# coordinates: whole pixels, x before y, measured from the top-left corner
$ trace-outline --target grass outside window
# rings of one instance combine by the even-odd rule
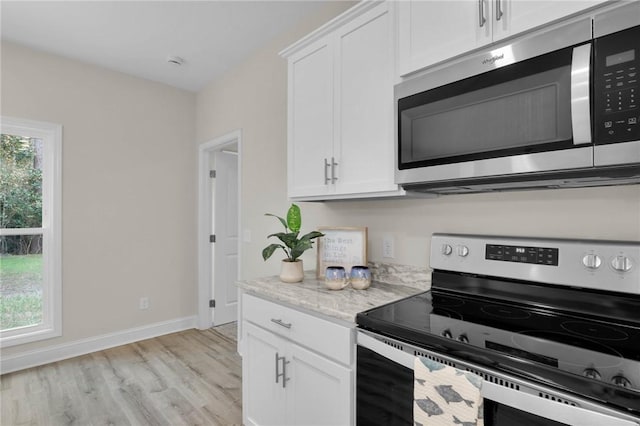
[[[0,329],[5,330],[21,327],[35,325],[42,323],[43,304],[42,295],[42,283],[43,267],[42,254],[32,254],[28,255],[0,255]]]

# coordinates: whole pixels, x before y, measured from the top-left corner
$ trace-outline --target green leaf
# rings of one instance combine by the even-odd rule
[[[268,213],[266,213],[265,216],[269,216],[276,217],[281,222],[285,229],[286,230],[288,229],[287,224],[287,222],[282,218],[276,215]]]
[[[266,247],[262,252],[262,256],[264,260],[265,261],[270,258],[273,253],[279,248],[285,249],[282,245],[274,243]]]
[[[296,204],[292,204],[288,211],[287,216],[287,224],[289,229],[293,232],[299,232],[301,227],[301,213],[300,209]]]
[[[267,238],[272,237],[276,237],[282,241],[286,246],[290,248],[290,249],[296,245],[297,241],[297,237],[298,233],[276,233],[268,236]]]
[[[312,242],[309,240],[299,240],[295,246],[291,248],[291,260],[295,261],[298,257],[299,257],[308,249],[312,247]]]
[[[302,240],[311,240],[320,237],[324,236],[324,234],[318,231],[313,231],[306,234],[299,239]]]

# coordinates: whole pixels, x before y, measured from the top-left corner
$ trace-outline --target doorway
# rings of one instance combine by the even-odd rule
[[[231,322],[237,320],[237,297],[238,293],[235,283],[240,277],[240,221],[241,131],[236,131],[202,144],[199,148],[199,239],[199,280],[198,303],[198,328],[203,329]]]

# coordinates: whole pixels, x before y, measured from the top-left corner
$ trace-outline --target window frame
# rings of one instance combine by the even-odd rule
[[[41,228],[0,229],[0,236],[36,234],[43,233],[43,320],[41,324],[16,328],[7,330],[0,330],[0,347],[8,347],[61,336],[62,334],[62,248],[61,242],[62,230],[62,126],[58,124],[1,116],[0,121],[0,133],[32,137],[43,140],[42,199],[42,221]]]

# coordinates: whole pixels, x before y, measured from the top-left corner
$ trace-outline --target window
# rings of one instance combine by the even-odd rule
[[[61,172],[62,126],[53,124],[5,117],[1,117],[0,168],[0,343],[4,347],[45,339],[61,335]]]

